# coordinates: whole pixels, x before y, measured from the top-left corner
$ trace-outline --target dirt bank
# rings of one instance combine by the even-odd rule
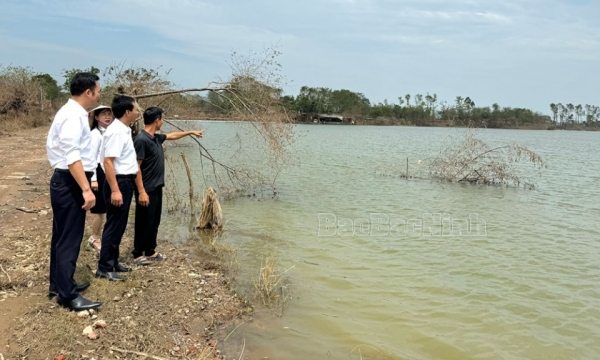
[[[252,309],[231,290],[230,283],[216,258],[211,258],[210,251],[199,251],[197,242],[176,248],[159,239],[159,247],[171,257],[164,263],[135,268],[123,283],[112,283],[92,277],[96,268],[97,252],[84,244],[78,262],[76,277],[77,281],[90,281],[93,285],[83,294],[88,298],[105,302],[96,314],[83,317],[57,306],[56,302],[47,298],[48,283],[49,251],[52,226],[52,214],[49,197],[49,181],[52,171],[46,159],[45,142],[48,126],[18,132],[12,135],[0,135],[0,354],[6,359],[53,359],[63,353],[67,359],[115,359],[141,359],[134,352],[144,353],[158,358],[173,359],[216,359],[225,357],[218,350],[220,338],[242,321],[248,320]],[[123,263],[129,266],[133,232],[129,227],[120,249]],[[84,328],[96,322],[92,317],[106,321],[107,327],[96,330],[98,338],[94,340],[82,335]],[[231,354],[229,358],[238,358],[240,354]],[[85,240],[90,235],[87,226]]]

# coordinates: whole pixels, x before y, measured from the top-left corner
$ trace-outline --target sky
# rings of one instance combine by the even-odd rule
[[[287,83],[283,92],[296,96],[303,85],[361,92],[374,103],[387,100],[393,104],[406,94],[437,94],[439,99],[452,103],[458,95],[472,98],[478,106],[489,106],[496,102],[502,106],[525,107],[547,113],[551,102],[600,105],[600,0],[590,0],[256,0],[250,1],[148,0],[0,0],[0,65],[30,66],[36,72],[51,74],[62,84],[62,69],[97,67],[101,69],[120,63],[137,66],[170,69],[169,79],[180,87],[199,87],[219,78],[228,79],[232,52],[245,53],[275,46],[282,53],[278,59]]]

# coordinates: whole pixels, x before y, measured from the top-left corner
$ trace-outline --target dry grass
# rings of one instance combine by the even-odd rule
[[[0,133],[11,133],[22,129],[36,127],[46,124],[51,120],[53,114],[50,101],[43,96],[43,91],[42,87],[38,81],[34,80],[35,73],[30,68],[14,67],[10,66],[4,67],[0,65]]]
[[[55,301],[46,299],[49,254],[52,214],[39,214],[14,211],[14,206],[0,210],[0,269],[0,301],[18,302],[22,308],[6,319],[12,324],[4,339],[11,338],[11,349],[3,353],[11,359],[26,359],[53,358],[61,353],[70,358],[109,358],[134,359],[141,358],[132,353],[122,354],[112,351],[111,347],[148,354],[155,357],[189,359],[219,359],[214,332],[235,322],[248,311],[248,305],[235,295],[219,261],[196,252],[197,242],[175,248],[166,241],[159,239],[159,248],[170,256],[167,261],[146,267],[135,267],[132,273],[125,274],[126,282],[111,282],[94,278],[98,254],[83,242],[75,278],[80,282],[90,280],[92,284],[83,295],[87,298],[104,302],[96,315],[107,322],[107,328],[98,330],[99,339],[91,340],[81,335],[83,328],[94,323],[90,318],[80,318],[74,313],[59,307]],[[0,194],[12,203],[23,204],[30,209],[46,209],[50,202],[47,194],[34,191],[35,186],[46,187],[48,179],[45,160],[38,170],[26,171],[32,182],[31,191],[17,192],[13,195]],[[121,245],[121,261],[128,266],[132,244],[131,225]],[[28,146],[29,156],[35,158],[44,154],[43,141],[36,151]],[[3,171],[15,171],[10,162],[5,162]],[[13,137],[6,137],[3,141],[23,141]],[[22,164],[19,158],[4,157]],[[221,254],[234,251],[220,249]]]
[[[258,275],[254,278],[253,282],[257,297],[261,299],[264,306],[271,307],[278,315],[282,316],[289,299],[290,287],[289,279],[287,278],[287,274],[293,267],[286,270],[279,268],[275,259],[270,256],[265,256],[262,260]]]
[[[208,230],[198,229],[196,233],[197,236],[201,241],[205,248],[197,248],[199,252],[204,254],[203,257],[209,256],[214,257],[221,266],[230,273],[233,274],[239,270],[240,266],[238,256],[238,248],[230,243],[221,230]]]
[[[91,281],[92,285],[84,295],[91,299],[99,299],[104,302],[98,313],[99,318],[107,321],[108,327],[98,331],[100,339],[91,341],[80,335],[84,327],[93,323],[89,318],[80,318],[74,313],[57,306],[55,302],[43,299],[21,319],[17,328],[17,341],[21,346],[20,355],[36,358],[41,354],[54,354],[58,352],[75,356],[82,354],[109,356],[109,345],[125,350],[150,354],[159,357],[193,359],[218,359],[214,346],[207,346],[206,341],[219,324],[236,318],[237,305],[231,307],[238,299],[225,291],[228,282],[221,272],[219,262],[208,260],[204,257],[191,256],[190,249],[170,249],[168,263],[136,268],[134,272],[126,274],[127,282],[111,282],[91,277],[97,260],[97,253],[85,246],[78,261],[85,265],[78,267],[76,275],[77,281]],[[123,253],[129,252],[132,238],[126,238],[122,248]],[[167,248],[163,241],[159,246]]]
[[[37,111],[28,113],[0,115],[0,134],[12,134],[20,130],[40,127],[48,125],[52,122],[54,114],[53,110],[46,110],[42,111]]]

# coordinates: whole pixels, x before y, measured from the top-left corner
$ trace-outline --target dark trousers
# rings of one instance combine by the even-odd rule
[[[82,209],[84,202],[81,188],[68,170],[56,170],[53,175],[50,184],[50,193],[53,216],[53,223],[50,260],[50,282],[49,291],[58,293],[60,299],[67,302],[73,300],[78,296],[74,276],[81,243],[84,233],[86,211]],[[92,174],[86,173],[89,182]]]
[[[123,203],[119,208],[111,204],[111,189],[107,181],[104,185],[104,197],[107,205],[106,212],[107,217],[102,236],[100,256],[98,266],[98,270],[105,272],[113,272],[119,261],[119,247],[124,233],[126,229],[130,207],[135,187],[135,175],[117,175],[117,180],[120,191],[122,195]]]
[[[133,257],[137,258],[141,256],[150,256],[154,255],[157,244],[157,239],[158,229],[160,224],[162,211],[162,202],[163,194],[162,187],[147,193],[149,198],[149,203],[148,207],[139,205],[139,195],[136,190],[135,231]]]

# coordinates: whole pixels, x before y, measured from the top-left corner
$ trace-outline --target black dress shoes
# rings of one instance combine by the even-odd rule
[[[115,272],[103,272],[99,270],[97,270],[95,276],[95,277],[100,278],[105,278],[111,281],[123,281],[126,280]]]
[[[117,264],[114,269],[115,272],[120,272],[122,273],[127,272],[131,272],[132,270],[133,269],[124,266],[120,264]]]
[[[93,309],[100,307],[103,304],[100,302],[94,302],[86,299],[80,295],[78,297],[72,300],[67,302],[63,301],[58,296],[57,301],[59,305],[63,306],[75,311],[81,311]]]
[[[90,283],[89,282],[85,282],[83,283],[77,284],[76,289],[78,293],[82,292],[87,289],[90,285]],[[49,291],[48,296],[49,299],[51,299],[59,294],[55,291]]]

